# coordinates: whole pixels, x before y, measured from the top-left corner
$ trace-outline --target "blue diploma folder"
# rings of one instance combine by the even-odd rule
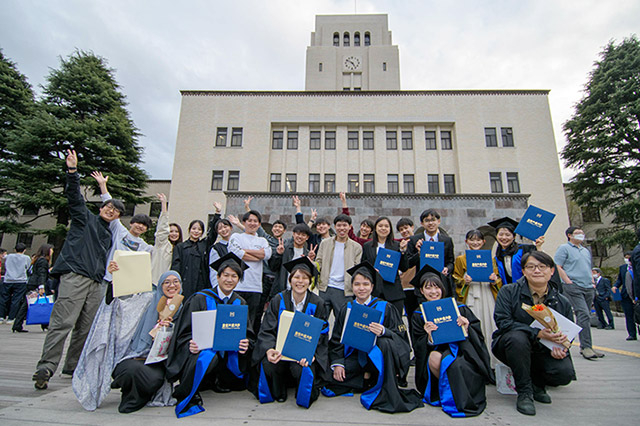
[[[341,342],[345,345],[368,353],[374,346],[376,342],[376,335],[368,329],[370,323],[375,322],[379,324],[382,312],[372,308],[352,302],[351,307],[347,309],[342,335]]]
[[[309,315],[296,311],[290,326],[282,351],[282,355],[300,362],[304,357],[311,365],[321,333],[324,321]]]
[[[467,336],[466,330],[457,324],[457,319],[460,315],[456,301],[452,298],[445,298],[436,301],[422,302],[421,307],[422,313],[425,321],[430,321],[436,324],[439,328],[431,333],[434,345],[449,343],[465,340]]]
[[[493,264],[491,252],[490,250],[466,250],[466,258],[467,274],[476,282],[490,282],[489,276],[493,273]]]
[[[427,241],[425,240],[422,244],[420,251],[420,270],[424,267],[425,264],[429,264],[432,267],[438,271],[442,271],[444,268],[444,243],[440,242]]]
[[[218,351],[238,351],[240,340],[245,339],[247,326],[248,305],[228,305],[218,304],[217,308],[215,329],[213,343],[213,350]]]
[[[384,248],[379,248],[378,251],[374,266],[377,269],[384,281],[394,283],[396,278],[402,253]]]
[[[556,215],[552,213],[531,205],[527,209],[524,215],[515,230],[515,233],[534,241],[539,237],[544,235]]]

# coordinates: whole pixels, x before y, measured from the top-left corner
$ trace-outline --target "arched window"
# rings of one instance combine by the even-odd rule
[[[343,38],[343,46],[346,47],[350,46],[350,36],[349,32],[345,32]]]
[[[354,46],[360,46],[360,34],[361,33],[358,32],[354,33]]]
[[[364,44],[365,46],[369,46],[371,45],[370,34],[369,32],[365,32],[364,39]]]
[[[339,46],[340,37],[338,32],[335,32],[333,36],[333,46]]]

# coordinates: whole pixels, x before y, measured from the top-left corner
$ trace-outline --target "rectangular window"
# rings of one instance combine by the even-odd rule
[[[512,128],[501,128],[502,142],[502,146],[505,147],[514,147],[513,132]]]
[[[401,136],[402,134],[402,149],[405,150],[412,150],[413,146],[412,131],[402,131]]]
[[[270,192],[281,192],[281,174],[279,173],[272,173],[270,176],[270,189],[269,187]]]
[[[288,131],[287,134],[287,149],[293,150],[297,150],[298,148],[298,131]]]
[[[242,145],[243,128],[232,128],[231,146],[234,147],[241,147]]]
[[[320,191],[320,174],[309,174],[309,192],[312,193],[319,193]]]
[[[452,150],[452,142],[451,131],[441,131],[441,149],[444,150]]]
[[[503,193],[503,188],[501,174],[500,172],[490,172],[490,181],[491,193]]]
[[[357,131],[348,131],[348,149],[351,150],[358,150],[359,148],[359,132]]]
[[[444,174],[443,176],[444,192],[446,194],[454,194],[456,193],[455,182],[455,175],[451,174]]]
[[[310,150],[317,150],[321,149],[321,131],[311,131],[310,134]]]
[[[297,175],[295,174],[286,174],[286,192],[297,192]]]
[[[375,175],[373,174],[364,174],[363,177],[363,192],[366,193],[375,193]]]
[[[336,148],[336,132],[334,131],[325,131],[325,149],[328,150],[335,150]]]
[[[412,174],[407,174],[403,175],[403,185],[404,193],[415,193],[415,186],[414,175]]]
[[[219,127],[217,129],[215,146],[220,147],[224,147],[226,146],[227,134],[227,128],[223,128]]]
[[[324,177],[324,192],[332,193],[336,192],[335,179],[335,174],[325,174]]]
[[[212,180],[211,189],[214,190],[222,190],[223,188],[223,173],[225,172],[218,170],[214,170],[212,174]]]
[[[485,136],[486,146],[489,147],[497,147],[497,143],[496,128],[485,128]]]
[[[162,207],[161,202],[151,202],[150,207],[150,211],[149,216],[153,218],[158,217],[160,216]]]
[[[385,62],[383,62],[383,71],[387,71],[387,63]]]
[[[438,174],[428,174],[427,177],[428,189],[428,193],[433,194],[437,194],[440,192],[439,189],[439,178]]]
[[[357,174],[348,174],[348,192],[352,193],[356,193],[359,192],[359,175]]]
[[[437,149],[436,138],[436,132],[434,131],[425,131],[425,136],[426,150],[435,150]]]
[[[386,134],[386,142],[387,150],[397,150],[397,132],[395,131],[387,131]]]
[[[602,223],[600,211],[598,208],[593,207],[593,208],[586,209],[582,210],[582,218],[584,222],[591,223]]]
[[[275,149],[281,150],[279,149],[283,149],[283,131],[273,131],[272,136],[272,149],[277,150]]]
[[[372,131],[363,131],[363,149],[366,150],[373,150],[374,148],[374,132]]]
[[[238,171],[229,171],[228,180],[227,190],[230,191],[238,191],[239,189],[239,176],[240,172]]]
[[[520,193],[520,188],[518,174],[517,172],[508,172],[507,171],[506,176],[508,191],[510,193]]]
[[[36,206],[28,206],[30,207],[25,207],[23,210],[23,215],[26,215],[37,216],[39,212],[39,208]]]
[[[135,212],[136,203],[125,203],[125,211],[123,215],[124,216],[133,216]]]
[[[322,72],[323,70],[323,64],[321,63],[319,63],[319,72]]]
[[[387,175],[388,179],[388,193],[399,193],[399,187],[398,174],[389,174]]]
[[[20,243],[24,244],[27,248],[31,248],[32,246],[33,241],[34,233],[26,232],[19,232],[17,236],[16,244]]]
[[[593,240],[589,240],[591,241],[587,241],[587,243],[591,249],[592,255],[594,257],[607,257],[608,255],[607,251],[606,246],[601,243],[601,242]]]

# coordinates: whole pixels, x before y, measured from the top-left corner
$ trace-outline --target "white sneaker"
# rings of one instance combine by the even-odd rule
[[[5,323],[10,325],[14,324],[15,320],[6,320]]]

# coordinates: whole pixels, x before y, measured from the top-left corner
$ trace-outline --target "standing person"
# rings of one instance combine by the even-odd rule
[[[229,251],[229,243],[232,233],[233,226],[229,219],[220,219],[216,225],[218,234],[220,238],[211,248],[209,256],[209,277],[212,288],[218,287],[217,272],[211,265],[219,259],[225,256]]]
[[[372,235],[374,228],[374,223],[369,219],[365,219],[361,221],[359,230],[357,236],[355,233],[352,226],[350,229],[348,234],[351,239],[357,242],[362,246],[373,238]],[[350,217],[350,214],[346,199],[346,194],[342,191],[339,195],[342,203],[342,213]]]
[[[599,322],[598,329],[605,329],[610,330],[614,329],[614,322],[610,307],[611,293],[611,284],[610,280],[602,276],[602,271],[598,268],[593,268],[592,273],[595,284],[596,292],[594,300],[594,308]],[[604,320],[603,311],[606,315],[608,323]]]
[[[495,260],[493,258],[493,273],[489,276],[490,282],[474,282],[471,277],[467,274],[467,262],[466,253],[457,257],[455,262],[453,276],[456,285],[457,301],[465,305],[471,309],[480,322],[480,326],[484,336],[487,336],[487,349],[490,349],[490,337],[495,330],[495,326],[493,318],[495,302],[498,292],[502,285]],[[485,243],[484,234],[478,230],[471,230],[466,234],[465,241],[470,250],[481,250]],[[492,367],[494,365],[494,358],[491,358]]]
[[[244,273],[243,277],[235,290],[246,302],[248,306],[248,323],[252,325],[253,330],[257,333],[260,328],[261,319],[263,310],[261,304],[263,288],[262,284],[263,266],[263,260],[268,261],[271,257],[272,251],[266,239],[257,236],[257,231],[260,227],[262,222],[262,215],[253,209],[243,215],[242,220],[245,229],[244,233],[233,234],[230,239],[229,244],[229,250],[244,261],[249,267]]]
[[[564,284],[563,293],[569,300],[575,313],[577,323],[582,329],[579,335],[580,339],[581,354],[587,359],[594,359],[605,355],[593,350],[590,326],[590,310],[594,300],[595,290],[592,274],[592,258],[590,250],[584,246],[585,234],[581,228],[572,226],[565,230],[568,242],[560,246],[555,253],[554,259],[561,279]]]
[[[636,236],[639,243],[635,247],[632,252],[630,261],[631,261],[632,270],[634,271],[632,284],[633,290],[634,300],[634,310],[637,311],[640,305],[638,299],[640,296],[640,226],[636,231]]]
[[[446,278],[445,286],[448,294],[454,294],[454,290],[451,278],[454,266],[454,247],[452,239],[440,231],[441,218],[439,213],[433,209],[427,209],[422,212],[420,216],[420,221],[423,228],[424,232],[410,238],[407,248],[407,253],[409,266],[416,266],[419,270],[420,264],[420,251],[423,241],[438,242],[444,243],[444,268],[441,272]]]
[[[362,261],[374,265],[377,257],[378,249],[383,248],[394,251],[401,252],[400,262],[398,271],[405,271],[407,268],[407,263],[405,255],[408,241],[403,239],[400,243],[394,240],[391,221],[386,217],[380,217],[375,222],[371,240],[365,243],[363,247]],[[384,281],[378,273],[376,277],[381,281],[376,283],[373,293],[375,297],[379,297],[395,306],[398,312],[402,315],[404,304],[404,292],[400,281],[400,277],[397,272],[393,282]]]
[[[498,268],[501,281],[503,285],[514,283],[523,276],[521,264],[521,259],[525,254],[535,250],[539,250],[544,242],[544,236],[539,237],[536,241],[535,245],[527,244],[518,244],[515,239],[516,235],[515,232],[518,222],[508,217],[504,217],[487,223],[496,230],[497,247],[495,260]]]
[[[316,259],[320,272],[318,287],[320,297],[323,299],[328,316],[333,311],[336,316],[345,304],[353,299],[353,291],[351,285],[351,277],[345,272],[360,262],[362,254],[362,247],[348,237],[348,232],[351,226],[351,217],[342,214],[333,219],[336,230],[336,236],[322,240],[319,247]]]
[[[9,306],[8,317],[5,322],[8,324],[14,324],[15,319],[19,309],[26,294],[28,277],[27,272],[31,265],[31,258],[24,254],[26,249],[26,245],[22,243],[17,243],[15,247],[15,252],[6,256],[4,263],[6,269],[6,273],[4,277],[4,288],[3,295],[4,303],[0,303],[0,307]],[[1,312],[0,317],[5,318],[6,312]],[[20,330],[23,326],[20,324]]]
[[[6,249],[0,248],[0,315],[0,324],[5,323],[5,313],[10,309],[6,306],[6,302],[4,294],[4,285],[5,265],[4,261],[6,257],[7,253]]]
[[[308,249],[306,243],[311,233],[310,229],[305,223],[295,225],[293,229],[293,238],[283,242],[281,237],[279,243],[269,262],[270,267],[276,274],[274,283],[269,296],[269,299],[281,292],[291,287],[287,285],[289,273],[284,265],[293,260],[307,256],[311,261],[315,261],[315,248]]]
[[[152,283],[160,285],[159,280],[161,275],[169,269],[171,265],[174,247],[181,241],[181,230],[178,225],[169,223],[169,219],[167,205],[167,198],[165,194],[159,193],[157,196],[161,204],[161,210],[156,227],[155,238],[153,250],[153,255],[151,258]]]
[[[43,290],[48,278],[49,274],[50,261],[53,255],[53,246],[49,244],[43,244],[37,251],[32,264],[32,271],[27,283],[26,288],[27,291],[37,291],[41,286]],[[29,331],[23,328],[23,323],[27,316],[28,304],[25,296],[23,296],[21,303],[12,328],[12,332],[27,332]],[[42,330],[46,328],[43,323]]]
[[[624,253],[625,263],[619,267],[619,273],[617,279],[612,288],[612,293],[620,292],[621,298],[620,302],[624,312],[626,328],[628,333],[627,341],[633,341],[637,340],[637,330],[634,318],[634,306],[633,279],[634,275],[631,264],[631,252]]]
[[[70,150],[66,159],[67,171],[66,197],[68,201],[71,224],[61,251],[51,271],[52,275],[60,277],[59,294],[52,311],[48,332],[44,342],[42,354],[33,377],[36,389],[46,389],[50,378],[56,370],[60,361],[67,335],[73,330],[63,371],[74,371],[100,302],[105,294],[105,286],[102,282],[105,273],[107,256],[112,244],[112,235],[109,224],[119,218],[124,209],[123,202],[112,200],[103,202],[98,215],[92,214],[87,208],[81,192],[79,176],[77,172],[77,154]]]
[[[209,251],[211,247],[215,242],[217,238],[217,232],[216,225],[220,217],[221,207],[220,203],[215,202],[214,207],[216,212],[209,224],[209,232],[205,238],[201,238],[205,231],[204,223],[200,220],[192,220],[188,228],[189,236],[187,240],[176,245],[173,251],[173,256],[171,265],[171,269],[179,273],[182,278],[183,290],[183,294],[186,299],[198,291],[211,287],[209,276]]]
[[[533,251],[522,256],[523,276],[515,284],[503,286],[497,296],[494,317],[497,328],[493,335],[492,350],[497,358],[512,369],[517,395],[516,409],[524,415],[536,415],[534,400],[546,404],[551,403],[551,398],[544,387],[566,385],[576,378],[574,368],[569,351],[565,348],[555,348],[551,350],[539,342],[542,338],[561,344],[568,339],[562,332],[554,333],[548,329],[539,330],[531,327],[532,317],[521,308],[523,303],[531,305],[542,303],[568,318],[572,317],[572,309],[569,300],[557,291],[550,283],[551,278],[554,273],[554,260],[544,252]]]

